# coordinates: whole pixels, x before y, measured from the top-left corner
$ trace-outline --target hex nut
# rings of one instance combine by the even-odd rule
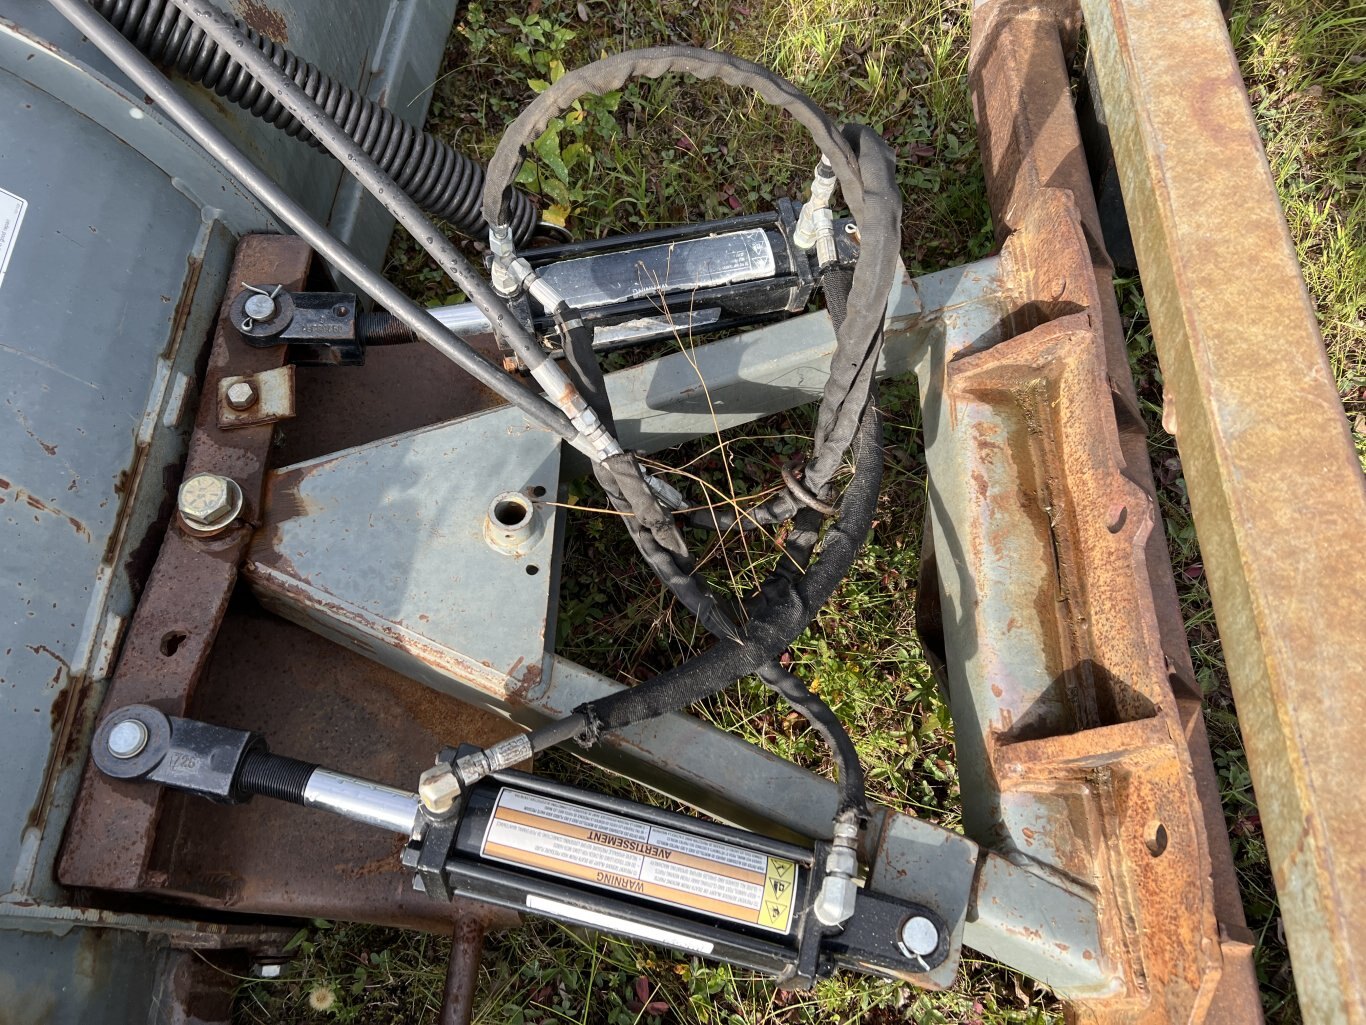
[[[204,535],[214,534],[227,527],[242,510],[243,497],[240,487],[230,478],[208,473],[201,473],[191,477],[182,484],[178,493],[178,510],[185,526],[193,533]]]
[[[249,381],[241,380],[233,383],[226,389],[226,401],[233,410],[244,411],[255,405],[259,397],[255,385]]]

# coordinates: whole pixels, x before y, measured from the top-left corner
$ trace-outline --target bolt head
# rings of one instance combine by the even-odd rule
[[[268,320],[275,315],[275,302],[267,295],[255,293],[248,297],[244,305],[244,313],[250,318],[261,321]]]
[[[187,518],[205,523],[213,522],[225,514],[232,506],[232,497],[228,479],[214,474],[197,474],[183,483],[179,491],[178,500],[179,511]]]
[[[198,474],[183,482],[178,495],[178,507],[184,527],[192,533],[205,536],[216,534],[229,526],[242,510],[244,499],[241,489],[232,479],[213,474]]]
[[[239,411],[249,409],[257,402],[258,396],[256,387],[250,381],[237,381],[228,387],[226,394],[228,405],[232,408]]]
[[[110,753],[116,758],[125,759],[133,758],[145,748],[149,734],[146,725],[136,719],[128,719],[115,725],[108,735],[107,744]]]
[[[902,925],[900,938],[902,946],[915,955],[925,957],[933,953],[939,946],[939,931],[933,922],[922,916],[912,916]]]

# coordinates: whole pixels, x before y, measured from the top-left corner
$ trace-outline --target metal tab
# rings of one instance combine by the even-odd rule
[[[295,417],[294,368],[290,363],[276,368],[249,375],[225,377],[218,382],[218,427],[228,429],[276,422]],[[235,387],[240,391],[244,386],[249,387],[255,396],[240,409],[235,407],[229,392]]]

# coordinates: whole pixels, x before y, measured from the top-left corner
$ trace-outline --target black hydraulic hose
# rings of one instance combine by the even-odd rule
[[[865,812],[863,775],[852,743],[829,707],[775,660],[807,624],[847,572],[870,527],[881,478],[881,423],[871,398],[883,318],[896,267],[901,207],[891,152],[877,135],[861,125],[838,128],[806,95],[765,68],[724,54],[684,47],[661,47],[615,55],[568,73],[538,97],[506,131],[490,164],[482,203],[486,219],[497,226],[506,224],[511,212],[512,185],[527,148],[548,122],[583,95],[616,89],[632,78],[684,73],[750,89],[766,101],[787,111],[810,132],[841,186],[853,214],[870,238],[851,278],[837,275],[831,309],[838,340],[818,419],[814,454],[807,475],[812,496],[790,495],[782,518],[793,517],[798,551],[765,581],[758,613],[742,628],[736,626],[701,580],[671,517],[665,515],[627,452],[598,462],[593,469],[613,505],[626,514],[625,527],[659,578],[718,640],[714,647],[680,666],[632,689],[575,709],[589,724],[579,739],[592,744],[603,729],[617,728],[690,704],[752,673],[802,711],[829,742],[840,765],[841,814]],[[856,451],[856,473],[814,568],[805,570],[817,542],[820,522],[832,509],[819,497],[851,443]],[[589,395],[600,372],[590,351],[571,332],[565,350],[582,394]],[[597,412],[610,422],[610,407]]]
[[[605,730],[617,729],[694,703],[716,693],[751,673],[805,716],[830,747],[838,770],[839,812],[866,818],[865,777],[857,752],[844,727],[827,704],[777,661],[823,605],[849,570],[871,527],[882,478],[882,436],[880,415],[870,403],[855,441],[855,475],[814,566],[807,568],[815,548],[823,515],[807,509],[798,513],[781,563],[765,582],[752,619],[739,628],[727,616],[711,592],[629,516],[623,520],[644,557],[661,580],[717,639],[717,644],[681,665],[628,690],[575,708],[576,716],[586,727],[571,735],[569,720],[561,720],[557,737],[574,736],[590,744]],[[625,510],[630,504],[612,491],[612,480],[601,463],[595,469],[614,506]]]
[[[868,815],[865,774],[853,741],[843,724],[825,701],[811,691],[799,677],[785,669],[777,662],[771,662],[757,671],[761,681],[801,713],[829,748],[838,770],[839,801],[836,813],[853,812],[859,820],[865,819]]]
[[[484,240],[489,229],[479,210],[485,172],[479,164],[332,77],[237,18],[238,29],[288,76],[422,208],[465,235]],[[154,63],[175,71],[296,138],[319,145],[309,130],[248,71],[168,0],[89,0],[91,6]],[[511,226],[518,243],[531,239],[540,215],[527,195],[517,191],[510,199]]]
[[[741,639],[718,638],[715,644],[684,663],[628,690],[580,706],[573,711],[584,715],[590,724],[582,739],[593,742],[602,731],[616,729],[702,700],[779,658],[831,596],[850,569],[871,528],[882,478],[882,424],[876,405],[869,404],[854,439],[855,474],[844,493],[838,517],[826,531],[817,560],[806,571],[792,578],[776,572],[765,583],[765,605],[744,627]],[[810,509],[797,514],[800,521]]]
[[[488,362],[346,247],[223,136],[140,52],[90,7],[86,0],[48,0],[56,10],[87,37],[169,117],[263,202],[275,215],[369,295],[405,323],[418,337],[432,345],[482,384],[518,407],[535,423],[570,441],[577,441],[578,433],[558,409]]]

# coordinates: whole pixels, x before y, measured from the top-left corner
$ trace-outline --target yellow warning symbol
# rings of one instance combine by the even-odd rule
[[[757,924],[786,931],[789,927],[796,884],[795,864],[790,861],[769,857],[767,866],[761,906]]]

